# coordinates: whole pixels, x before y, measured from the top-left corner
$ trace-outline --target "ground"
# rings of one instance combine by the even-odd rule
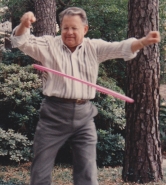
[[[0,185],[25,185],[29,185],[30,175],[29,173],[31,164],[30,162],[22,164],[21,164],[17,166],[0,166],[0,177],[4,180],[2,181],[4,182],[0,181]],[[122,167],[110,168],[112,167],[105,167],[103,168],[98,168],[98,177],[99,185],[140,185],[137,183],[126,183],[122,180],[121,176],[122,172]],[[72,174],[72,167],[67,165],[57,165],[59,166],[55,166],[55,167],[52,174],[52,184],[50,185],[73,185]],[[163,181],[147,183],[143,184],[145,185],[166,185],[166,168],[163,168]],[[7,182],[9,183],[5,183],[5,181]],[[22,183],[20,184],[20,182],[24,182]]]

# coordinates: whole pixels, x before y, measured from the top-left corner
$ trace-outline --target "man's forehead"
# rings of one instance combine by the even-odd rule
[[[66,25],[78,26],[79,24],[83,24],[82,20],[81,19],[78,15],[76,16],[67,16],[65,15],[62,21],[62,24],[63,26]]]
[[[65,20],[75,20],[83,22],[82,21],[82,20],[80,16],[78,15],[65,15],[63,18],[62,22]]]

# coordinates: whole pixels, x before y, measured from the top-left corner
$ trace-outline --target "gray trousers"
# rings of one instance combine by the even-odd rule
[[[93,119],[94,116],[97,115],[97,108],[90,102],[85,103],[80,105],[75,103],[63,103],[58,101],[58,99],[51,97],[43,100],[40,111],[40,118],[36,130],[34,141],[34,157],[33,162],[31,168],[31,185],[51,185],[51,176],[52,170],[54,166],[54,162],[58,151],[65,142],[71,137],[73,156],[73,175],[74,185],[98,185],[97,176],[96,155],[96,151],[97,135],[95,125]]]

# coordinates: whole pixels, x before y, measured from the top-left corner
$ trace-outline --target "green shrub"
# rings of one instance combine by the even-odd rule
[[[99,130],[97,131],[98,135],[97,152],[97,162],[99,166],[113,166],[122,165],[124,152],[125,142],[123,137],[119,134],[113,134],[111,128],[109,131],[101,130]]]
[[[10,65],[0,64],[0,117],[2,121],[0,126],[6,130],[10,128],[16,131],[28,136],[29,139],[33,139],[33,137],[38,119],[39,114],[38,111],[43,97],[41,91],[42,81],[31,66],[21,67],[18,65],[14,64]],[[1,124],[4,123],[4,125]]]
[[[27,139],[27,137],[22,135],[18,133],[14,133],[14,130],[9,129],[8,131],[4,131],[4,130],[0,128],[0,141],[1,145],[0,150],[1,161],[2,161],[4,157],[5,159],[17,162],[28,161],[32,158],[32,152],[31,150],[32,146],[32,142]]]
[[[26,55],[21,51],[18,49],[12,49],[12,52],[11,50],[7,50],[2,53],[2,63],[6,64],[7,65],[13,64],[17,64],[21,66],[24,66],[29,65],[34,63],[34,59],[33,59],[27,55]]]
[[[95,117],[95,121],[97,129],[108,130],[111,128],[114,132],[115,133],[121,133],[121,135],[124,131],[126,122],[125,117],[125,103],[122,101],[113,97],[114,96],[108,96],[104,94],[97,92],[96,95],[95,100],[94,98],[93,103],[97,106],[99,114]],[[118,92],[124,94],[122,90],[118,87],[114,81],[106,80],[106,81],[99,77],[98,80],[98,84],[105,87]]]
[[[160,106],[159,122],[160,134],[160,135],[162,146],[162,150],[165,151],[166,151],[166,101],[164,100],[162,100]]]
[[[125,127],[126,123],[125,114],[125,102],[111,96],[109,96],[105,94],[97,92],[95,98],[93,102],[96,106],[98,109],[98,114],[95,118],[95,122],[97,130],[98,135],[97,154],[97,162],[99,166],[113,166],[122,165],[124,149],[124,145],[125,141],[123,136],[125,136]],[[117,86],[116,81],[111,78],[108,78],[106,74],[108,72],[101,66],[100,70],[99,71],[99,77],[97,81],[97,84],[118,92],[122,94],[124,94],[123,90]]]

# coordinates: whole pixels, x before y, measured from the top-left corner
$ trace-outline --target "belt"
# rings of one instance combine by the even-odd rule
[[[62,102],[69,103],[83,104],[84,104],[90,100],[84,99],[68,99],[62,98]]]
[[[87,103],[89,100],[90,99],[69,99],[56,97],[52,96],[50,97],[46,96],[46,99],[49,99],[54,100],[58,102],[66,103],[70,103],[83,104]]]

